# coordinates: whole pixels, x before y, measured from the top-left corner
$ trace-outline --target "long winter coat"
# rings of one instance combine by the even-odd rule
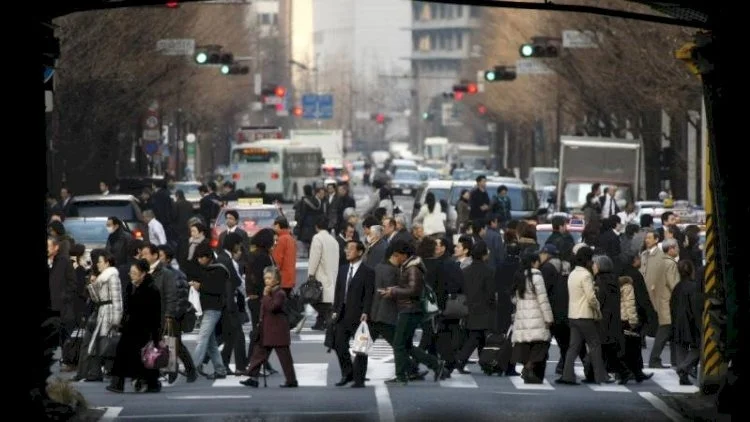
[[[286,315],[283,311],[283,306],[286,299],[286,293],[280,288],[276,286],[269,295],[264,295],[261,301],[261,316],[260,320],[261,326],[261,344],[266,347],[278,347],[289,346],[291,342],[290,337],[289,323]]]
[[[147,371],[144,367],[141,358],[141,350],[150,340],[157,344],[161,338],[161,295],[154,285],[153,278],[148,273],[143,282],[137,287],[132,283],[127,286],[124,300],[122,325],[120,341],[117,346],[116,356],[112,374],[119,377],[142,378]]]
[[[322,303],[333,303],[334,299],[336,280],[338,275],[339,265],[339,245],[335,238],[329,233],[323,230],[313,236],[310,248],[308,264],[308,275],[313,276],[323,285],[323,294]]]
[[[114,327],[120,324],[123,313],[123,301],[121,287],[121,283],[118,270],[114,267],[108,267],[98,275],[94,282],[88,284],[87,288],[90,298],[98,307],[96,324],[88,348],[88,353],[93,355],[98,337],[108,336]],[[101,303],[112,302],[107,304]]]
[[[673,335],[673,341],[677,344],[699,347],[701,340],[701,319],[703,304],[702,295],[695,281],[688,279],[683,279],[676,286],[672,292],[670,304],[671,312]]]
[[[602,317],[598,324],[600,335],[600,340],[602,344],[610,344],[614,343],[619,344],[624,340],[622,328],[620,307],[621,307],[620,287],[617,277],[612,273],[598,273],[595,277],[594,281],[596,297],[600,304],[600,309]]]
[[[515,304],[516,308],[511,339],[512,343],[548,342],[551,338],[550,330],[547,325],[553,323],[553,318],[552,309],[547,294],[543,278],[541,272],[537,269],[531,269],[531,281],[525,274],[526,284],[524,295],[520,297],[516,291],[512,299]]]
[[[639,325],[639,321],[636,303],[636,299],[633,284],[633,280],[629,277],[619,277],[618,281],[620,286],[620,315],[623,326],[630,331]]]
[[[495,329],[495,325],[496,305],[495,294],[494,271],[484,262],[478,261],[474,261],[467,268],[463,269],[463,276],[464,280],[463,291],[466,296],[466,303],[470,314],[464,318],[465,325],[468,330],[490,330]]]

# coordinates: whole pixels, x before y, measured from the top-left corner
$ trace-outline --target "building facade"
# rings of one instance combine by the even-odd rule
[[[447,113],[452,106],[443,106],[443,103],[452,101],[443,99],[442,93],[451,91],[452,86],[460,81],[472,68],[471,61],[481,57],[481,46],[477,39],[482,9],[476,6],[429,3],[414,1],[412,5],[411,42],[412,50],[410,56],[412,74],[415,79],[415,90],[412,94],[414,102],[412,111],[417,117],[427,113],[433,118],[428,122],[420,122],[418,117],[414,118],[412,141],[418,149],[425,136],[434,135],[451,136],[451,129],[461,125],[457,110]]]

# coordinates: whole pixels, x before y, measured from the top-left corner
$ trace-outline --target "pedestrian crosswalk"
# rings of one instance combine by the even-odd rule
[[[476,365],[469,365],[470,374],[460,374],[454,371],[451,378],[432,383],[433,372],[428,373],[425,381],[410,382],[409,386],[428,388],[471,389],[493,389],[499,391],[513,390],[547,392],[584,390],[599,393],[629,393],[652,392],[680,394],[690,394],[698,392],[697,386],[681,386],[675,372],[670,369],[654,369],[645,371],[654,373],[653,378],[639,384],[634,382],[623,385],[614,384],[598,385],[582,384],[576,387],[556,384],[554,380],[558,377],[549,371],[542,384],[527,384],[518,376],[511,377],[494,375],[490,376],[484,375]],[[338,365],[327,363],[295,363],[295,370],[300,387],[320,388],[333,387],[340,377]],[[370,386],[380,385],[395,376],[395,367],[393,362],[369,360],[367,376],[369,380],[366,384]],[[244,388],[238,383],[246,377],[230,376],[224,379],[209,381],[212,388],[228,388],[233,387]],[[179,379],[173,384],[163,384],[164,388],[175,389],[193,388],[193,386],[205,387],[205,383],[200,380],[194,384],[186,384]],[[268,385],[274,386],[284,381],[282,374],[267,376]],[[583,368],[577,366],[576,371],[580,381],[583,377]],[[552,369],[555,363],[548,363],[548,369]],[[521,371],[522,367],[518,365],[516,370]],[[230,369],[234,371],[234,365],[230,365]],[[97,383],[88,383],[87,386]],[[275,364],[277,370],[281,369]]]

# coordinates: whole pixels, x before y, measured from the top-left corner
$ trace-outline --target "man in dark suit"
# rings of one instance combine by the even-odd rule
[[[242,328],[245,299],[242,293],[244,289],[239,262],[238,261],[241,254],[241,237],[235,233],[231,233],[225,236],[222,249],[217,251],[217,261],[229,270],[230,276],[226,286],[226,302],[221,319],[224,347],[221,353],[224,364],[227,368],[233,351],[235,355],[236,373],[243,371],[248,364],[244,334]]]
[[[249,252],[249,236],[245,231],[238,226],[239,220],[239,213],[235,210],[227,210],[225,214],[226,226],[227,227],[219,236],[219,244],[223,245],[226,237],[228,233],[236,233],[241,239],[241,243],[242,257],[243,261],[247,259]]]
[[[332,319],[335,323],[334,336],[334,348],[339,361],[342,377],[336,386],[343,386],[353,381],[352,387],[357,388],[364,387],[365,376],[367,368],[367,356],[358,354],[352,363],[349,347],[349,341],[355,333],[360,323],[368,320],[368,314],[372,306],[375,282],[375,271],[364,264],[362,259],[365,249],[361,242],[352,240],[346,244],[346,258],[348,262],[339,269],[335,290]]]

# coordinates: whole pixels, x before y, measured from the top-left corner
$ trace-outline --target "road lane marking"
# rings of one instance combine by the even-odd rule
[[[652,406],[666,415],[671,421],[676,422],[683,422],[687,420],[680,415],[680,414],[671,408],[663,401],[651,392],[639,392],[639,395],[649,402]]]
[[[395,418],[392,403],[389,394],[388,389],[384,383],[380,382],[374,384],[375,395],[377,404],[379,419],[380,422],[395,422]]]
[[[203,396],[199,395],[174,396],[169,396],[168,394],[167,399],[186,400],[210,400],[233,399],[247,399],[251,398],[251,395],[207,395]]]

